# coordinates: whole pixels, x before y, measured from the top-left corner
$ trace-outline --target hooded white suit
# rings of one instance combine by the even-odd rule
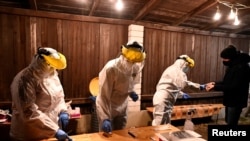
[[[21,140],[26,141],[33,140],[31,141],[50,138],[55,136],[56,132],[59,128],[58,123],[58,116],[61,111],[66,111],[67,107],[64,98],[64,92],[58,76],[57,70],[49,66],[46,62],[37,55],[33,59],[31,63],[28,67],[24,69],[16,75],[11,85],[12,103],[12,119],[11,124],[10,135],[13,140]]]
[[[201,84],[193,83],[187,80],[187,76],[185,72],[183,72],[187,69],[188,65],[188,61],[187,63],[184,59],[177,59],[175,62],[164,71],[156,87],[156,91],[153,97],[153,104],[154,108],[153,115],[154,118],[152,124],[153,126],[165,124],[170,123],[171,117],[172,109],[178,97],[183,95],[182,89],[187,85],[191,85],[199,89],[200,85]],[[183,55],[187,57],[189,56]]]

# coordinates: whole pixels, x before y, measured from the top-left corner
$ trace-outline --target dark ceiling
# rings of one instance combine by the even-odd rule
[[[250,8],[247,7],[250,6],[250,0],[227,0],[223,1],[213,0],[121,0],[124,4],[124,9],[118,12],[115,8],[115,4],[118,0],[0,0],[0,6],[5,7],[21,8],[26,9],[30,9],[38,11],[45,11],[63,13],[103,18],[120,19],[146,23],[159,24],[176,27],[187,28],[198,30],[207,31],[212,31],[226,33],[232,33],[239,34],[250,35]],[[230,11],[230,7],[228,7],[220,3],[222,2],[234,5],[236,8],[236,5],[244,5],[244,7],[238,7],[238,16],[241,23],[236,26],[232,24],[232,20],[228,20],[227,17]],[[218,5],[223,17],[218,21],[214,21],[213,16],[216,11]]]

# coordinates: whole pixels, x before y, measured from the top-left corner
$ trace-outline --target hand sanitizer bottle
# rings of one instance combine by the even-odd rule
[[[190,110],[187,112],[187,116],[184,124],[184,128],[182,129],[186,130],[190,130],[194,131],[194,125],[192,121],[192,115],[194,112],[194,110]]]

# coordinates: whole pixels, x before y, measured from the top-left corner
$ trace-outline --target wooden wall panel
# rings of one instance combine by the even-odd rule
[[[22,69],[29,65],[32,58],[36,52],[38,47],[50,47],[54,48],[65,55],[67,59],[67,68],[63,70],[59,71],[59,76],[65,91],[66,98],[69,100],[73,99],[77,101],[78,98],[82,104],[84,99],[88,101],[88,97],[90,96],[89,89],[89,83],[91,79],[97,76],[99,72],[107,61],[118,56],[121,44],[126,44],[128,37],[128,26],[126,25],[106,24],[57,19],[55,18],[44,18],[24,16],[0,14],[0,45],[1,43],[0,52],[1,58],[0,85],[1,94],[0,97],[0,103],[10,103],[11,99],[10,90],[10,85],[15,75]]]

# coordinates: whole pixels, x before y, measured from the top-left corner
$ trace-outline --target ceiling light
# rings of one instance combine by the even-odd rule
[[[233,8],[231,8],[230,13],[228,17],[230,20],[234,19],[235,18],[235,14],[233,10]]]
[[[237,25],[241,24],[240,23],[240,22],[238,18],[238,10],[241,9],[245,9],[250,8],[250,7],[239,3],[233,3],[226,1],[217,0],[218,4],[223,4],[225,6],[230,8],[231,9],[228,17],[230,19],[234,19],[234,23],[232,24]],[[221,17],[222,16],[220,12],[219,6],[217,4],[217,10],[214,16],[214,20],[219,20]],[[235,13],[234,11],[235,9]]]
[[[214,20],[219,20],[221,17],[221,12],[220,14],[219,6],[217,6],[217,10],[214,16]]]
[[[119,11],[123,9],[123,5],[124,6],[122,1],[121,0],[117,0],[116,5],[115,5],[117,10],[119,10]]]
[[[240,23],[239,19],[238,18],[238,10],[236,9],[235,17],[234,24],[235,25],[239,25]]]

